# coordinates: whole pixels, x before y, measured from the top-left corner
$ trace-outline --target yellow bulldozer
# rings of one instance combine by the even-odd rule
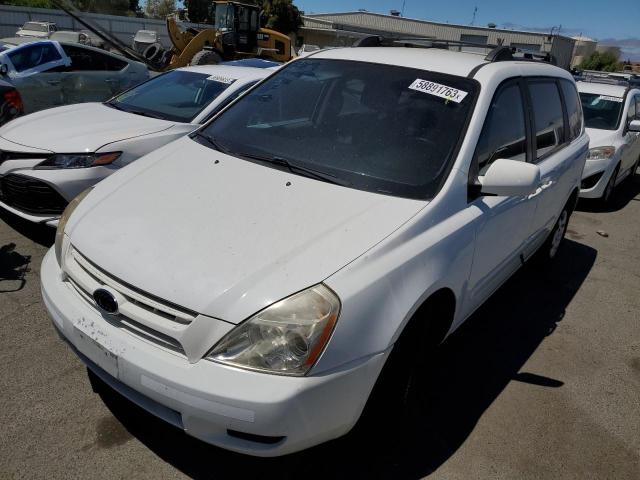
[[[175,15],[169,16],[166,21],[168,34],[173,46],[170,50],[165,51],[158,45],[150,45],[143,53],[144,57],[159,70],[167,70],[192,65],[216,64],[222,61],[253,57],[265,58],[280,62],[289,61],[293,55],[290,38],[286,35],[270,29],[260,27],[260,6],[226,1],[215,1],[210,7],[207,27],[199,29],[193,28],[181,29]]]

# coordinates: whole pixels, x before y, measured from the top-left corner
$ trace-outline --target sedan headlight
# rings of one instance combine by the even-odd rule
[[[86,168],[96,166],[101,166],[110,164],[116,160],[121,156],[122,152],[111,152],[109,153],[92,153],[70,154],[57,154],[53,155],[33,168],[38,169],[69,169]]]
[[[304,375],[315,363],[328,341],[337,320],[340,309],[340,302],[336,294],[322,283],[280,301],[266,308],[245,321],[225,336],[211,351],[207,358],[222,363],[248,369],[287,375]]]
[[[616,150],[614,146],[604,146],[600,147],[590,148],[588,155],[587,160],[603,160],[611,158],[615,154]]]
[[[55,240],[54,249],[58,265],[62,266],[62,248],[65,228],[70,216],[84,198],[89,194],[93,187],[90,187],[72,199],[63,212],[59,220],[55,236]]]

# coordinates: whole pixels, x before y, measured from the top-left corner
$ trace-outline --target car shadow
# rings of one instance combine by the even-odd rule
[[[107,387],[99,390],[102,400],[126,429],[162,459],[192,478],[258,477],[263,478],[349,478],[353,477],[400,478],[419,478],[430,474],[451,457],[471,434],[482,415],[511,381],[525,382],[543,388],[562,388],[563,380],[520,370],[547,336],[551,335],[564,316],[567,307],[591,270],[597,255],[596,249],[566,239],[556,262],[550,265],[527,264],[466,322],[440,346],[434,354],[427,371],[423,371],[418,386],[421,409],[412,413],[406,430],[393,437],[378,430],[376,419],[366,417],[346,436],[302,452],[278,458],[264,459],[241,455],[208,445],[191,437],[142,410]]]
[[[0,220],[4,221],[7,225],[17,232],[34,242],[40,245],[48,247],[52,246],[55,240],[55,228],[50,227],[45,225],[31,222],[23,219],[7,211],[0,209]]]
[[[578,203],[577,209],[581,211],[599,213],[607,213],[614,212],[624,209],[631,201],[640,201],[640,174],[636,174],[631,177],[626,179],[618,185],[614,191],[610,200],[606,205],[597,199],[589,199],[581,198]]]
[[[0,247],[0,293],[16,292],[22,289],[26,283],[25,276],[29,270],[29,266],[31,261],[31,257],[22,255],[15,251],[16,243],[10,243]]]

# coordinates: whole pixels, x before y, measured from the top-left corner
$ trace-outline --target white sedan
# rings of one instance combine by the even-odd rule
[[[54,108],[19,118],[0,128],[0,207],[28,220],[55,226],[60,215],[69,201],[81,192],[132,161],[170,142],[191,132],[260,80],[273,72],[274,68],[256,68],[216,65],[183,68],[160,75],[103,103],[85,103]]]

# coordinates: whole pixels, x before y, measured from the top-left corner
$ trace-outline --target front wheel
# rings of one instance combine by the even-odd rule
[[[611,200],[612,196],[615,186],[620,166],[617,166],[614,170],[606,186],[602,196],[601,200],[603,204],[607,204]]]

